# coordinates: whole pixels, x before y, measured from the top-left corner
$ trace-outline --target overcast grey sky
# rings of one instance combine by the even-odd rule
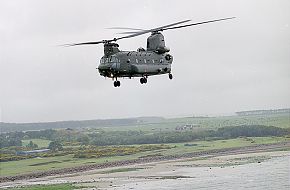
[[[290,0],[190,0],[186,1],[160,0],[145,0],[141,1],[125,0],[88,1],[80,0],[0,0],[0,119],[4,122],[29,122],[117,118],[141,116],[174,116],[229,113],[242,110],[282,108],[290,107],[290,5]],[[147,85],[141,85],[138,79],[131,80],[127,79],[121,80],[122,87],[114,88],[111,80],[101,77],[96,69],[103,52],[103,45],[65,48],[56,45],[62,44],[114,38],[118,31],[106,30],[105,28],[116,26],[142,28],[152,28],[188,19],[196,22],[233,16],[237,19],[164,32],[166,45],[171,48],[171,53],[174,57],[173,70],[174,80],[170,81],[167,75],[150,77]],[[120,50],[135,50],[146,45],[147,34],[139,37],[119,41]]]

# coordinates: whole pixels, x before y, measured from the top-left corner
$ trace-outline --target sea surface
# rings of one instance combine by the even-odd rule
[[[243,165],[229,166],[223,168],[219,167],[182,167],[178,169],[184,176],[188,176],[192,178],[168,179],[163,179],[130,183],[117,187],[112,188],[118,190],[122,189],[155,190],[175,190],[179,189],[183,190],[202,189],[213,189],[218,190],[233,189],[235,190],[240,189],[263,190],[273,189],[274,190],[290,190],[290,155],[287,156],[272,158],[266,161],[259,163],[251,163]]]

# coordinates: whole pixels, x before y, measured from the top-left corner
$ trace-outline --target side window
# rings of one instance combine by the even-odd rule
[[[136,63],[138,64],[138,59],[136,59]]]
[[[146,59],[144,59],[144,63],[146,63]]]
[[[152,61],[153,65],[155,62],[153,58]]]
[[[160,59],[160,63],[163,63],[163,59]]]

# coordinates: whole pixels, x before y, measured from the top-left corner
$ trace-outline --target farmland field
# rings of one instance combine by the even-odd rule
[[[50,140],[40,139],[25,139],[27,140],[22,140],[22,146],[24,146],[28,145],[31,140],[34,144],[37,144],[39,148],[47,148],[50,142],[51,142]]]
[[[159,122],[125,126],[119,127],[109,127],[101,128],[107,131],[113,131],[117,130],[121,131],[134,130],[150,131],[167,130],[174,130],[178,126],[186,125],[187,124],[194,125],[198,128],[207,129],[216,129],[222,127],[230,126],[247,125],[259,125],[274,126],[282,128],[290,128],[290,113],[280,113],[278,114],[268,114],[260,115],[238,116],[230,116],[208,117],[190,117],[178,118],[166,119]]]

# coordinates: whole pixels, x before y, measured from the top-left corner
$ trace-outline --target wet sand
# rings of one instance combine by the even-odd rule
[[[230,180],[233,184],[241,187],[243,180],[252,180],[261,177],[261,172],[267,174],[274,172],[272,177],[277,185],[272,187],[268,185],[275,185],[273,181],[269,184],[265,184],[271,189],[279,187],[280,189],[288,189],[290,176],[290,167],[289,165],[290,151],[274,151],[272,152],[264,152],[241,154],[216,156],[212,155],[203,156],[192,158],[181,159],[170,161],[163,161],[125,166],[100,169],[71,174],[58,175],[35,179],[21,180],[14,182],[6,182],[0,184],[0,188],[9,187],[13,187],[40,184],[72,183],[76,186],[80,186],[84,189],[173,189],[192,189],[194,187],[209,189],[219,189],[219,183],[221,187],[227,187]],[[257,189],[263,188],[255,188],[255,180],[250,188]],[[261,179],[261,181],[269,181],[269,179]],[[263,187],[262,184],[256,187]],[[275,174],[278,179],[274,178]],[[248,181],[247,184],[251,183]]]

